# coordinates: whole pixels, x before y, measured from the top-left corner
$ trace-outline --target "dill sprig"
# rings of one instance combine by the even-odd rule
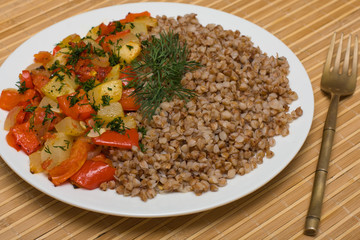
[[[134,94],[137,102],[140,106],[140,111],[144,117],[150,120],[162,102],[170,101],[176,96],[183,100],[187,101],[196,95],[194,91],[188,89],[181,85],[181,81],[185,73],[193,70],[201,66],[200,64],[194,61],[189,61],[188,56],[189,52],[186,43],[182,44],[179,39],[179,35],[171,31],[167,32],[161,32],[158,37],[153,36],[148,40],[142,42],[142,53],[137,59],[132,62],[133,73],[131,74],[136,78],[127,86],[135,88]]]

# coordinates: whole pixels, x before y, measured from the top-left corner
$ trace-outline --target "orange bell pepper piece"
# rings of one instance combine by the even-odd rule
[[[50,182],[51,180],[54,184],[56,186],[60,185],[66,181],[80,169],[86,161],[88,152],[90,148],[90,144],[87,142],[85,138],[78,138],[73,145],[71,149],[69,158],[65,160],[57,166],[56,166],[48,171]]]

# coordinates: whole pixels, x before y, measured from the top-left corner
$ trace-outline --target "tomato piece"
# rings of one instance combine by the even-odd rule
[[[139,135],[136,129],[132,128],[133,129],[127,129],[124,134],[119,133],[114,131],[107,131],[100,135],[100,136],[92,138],[93,143],[98,145],[111,146],[120,148],[125,149],[131,149],[133,145],[139,147]]]
[[[25,122],[25,123],[17,125],[16,125],[10,129],[10,134],[12,134],[15,140],[16,144],[20,146],[23,151],[28,155],[36,151],[40,148],[40,142],[37,137],[36,132],[31,129],[30,128],[30,124],[29,122]]]
[[[135,111],[139,109],[140,107],[141,106],[136,103],[136,98],[134,95],[130,95],[134,92],[135,88],[131,88],[123,90],[121,98],[119,102],[120,102],[122,106],[124,111]]]
[[[43,65],[49,62],[53,57],[51,53],[46,51],[40,51],[39,53],[35,54],[34,55],[34,62],[43,64]]]
[[[82,89],[80,89],[79,92],[69,94],[61,96],[57,98],[59,105],[59,107],[64,114],[76,120],[85,120],[91,117],[91,115],[96,113],[95,111],[90,104],[90,103],[86,95],[86,92]],[[73,103],[76,102],[75,104]]]
[[[23,84],[23,81],[26,88],[32,88],[34,87],[33,84],[32,78],[30,73],[31,72],[27,70],[23,70],[21,74],[19,74],[20,83]]]
[[[129,22],[133,22],[136,18],[141,17],[149,17],[151,16],[149,12],[147,11],[143,11],[145,12],[137,13],[128,13],[126,17],[125,18],[125,19],[120,20],[120,23],[124,24]]]
[[[69,158],[65,160],[58,165],[48,171],[50,181],[52,181],[55,186],[57,186],[65,182],[81,168],[85,162],[86,161],[88,152],[90,148],[90,144],[87,142],[85,138],[78,138],[73,145],[71,149]]]
[[[99,187],[101,183],[116,179],[114,177],[116,169],[108,164],[104,162],[100,161],[97,161],[87,160],[83,165],[79,171],[77,172],[72,176],[71,175],[70,181],[76,186],[91,190]]]

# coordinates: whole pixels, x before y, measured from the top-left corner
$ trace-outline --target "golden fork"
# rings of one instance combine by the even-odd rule
[[[358,51],[358,38],[356,35],[353,50],[353,57],[351,74],[349,74],[350,53],[351,45],[351,35],[349,35],[348,42],[343,63],[342,70],[341,69],[341,54],[342,50],[343,34],[341,36],[333,68],[331,68],[331,64],[335,45],[336,33],[334,33],[324,67],[321,82],[321,89],[331,95],[331,100],[323,130],[322,140],[320,152],[318,160],[310,203],[306,219],[304,234],[312,236],[316,235],[319,225],[322,205],[329,163],[335,131],[337,114],[339,101],[341,96],[353,95],[356,87]]]

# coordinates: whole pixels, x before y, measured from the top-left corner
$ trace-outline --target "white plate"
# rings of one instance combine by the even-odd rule
[[[275,155],[271,160],[265,159],[264,163],[251,173],[229,180],[227,186],[220,188],[218,192],[209,192],[197,197],[194,193],[183,193],[159,194],[154,199],[143,202],[137,197],[124,197],[115,193],[115,191],[106,191],[96,190],[90,191],[79,189],[75,189],[69,184],[57,188],[42,174],[32,175],[29,170],[29,159],[24,153],[16,151],[7,145],[5,138],[7,132],[3,130],[3,124],[8,112],[0,110],[0,153],[5,162],[24,180],[39,190],[54,198],[77,207],[97,212],[114,215],[138,217],[158,217],[182,215],[203,211],[226,204],[242,197],[256,190],[268,182],[287,166],[297,153],[303,144],[310,129],[313,116],[314,106],[313,92],[309,78],[302,64],[291,50],[278,39],[268,32],[256,25],[238,17],[219,11],[198,6],[174,3],[136,3],[109,7],[92,11],[72,17],[43,30],[25,42],[11,54],[1,67],[0,72],[1,79],[0,90],[14,86],[18,79],[18,74],[33,61],[33,54],[41,50],[50,50],[62,39],[72,33],[77,33],[84,37],[88,29],[105,21],[117,20],[122,18],[129,12],[141,12],[147,10],[154,16],[159,15],[176,16],[191,13],[197,13],[199,21],[204,25],[211,23],[221,24],[226,29],[239,30],[243,34],[251,37],[253,42],[269,55],[285,56],[289,60],[290,70],[289,80],[291,88],[298,93],[299,99],[291,105],[291,109],[301,106],[304,113],[302,117],[291,124],[290,129],[290,135],[284,138],[276,137],[277,144],[273,149]]]

